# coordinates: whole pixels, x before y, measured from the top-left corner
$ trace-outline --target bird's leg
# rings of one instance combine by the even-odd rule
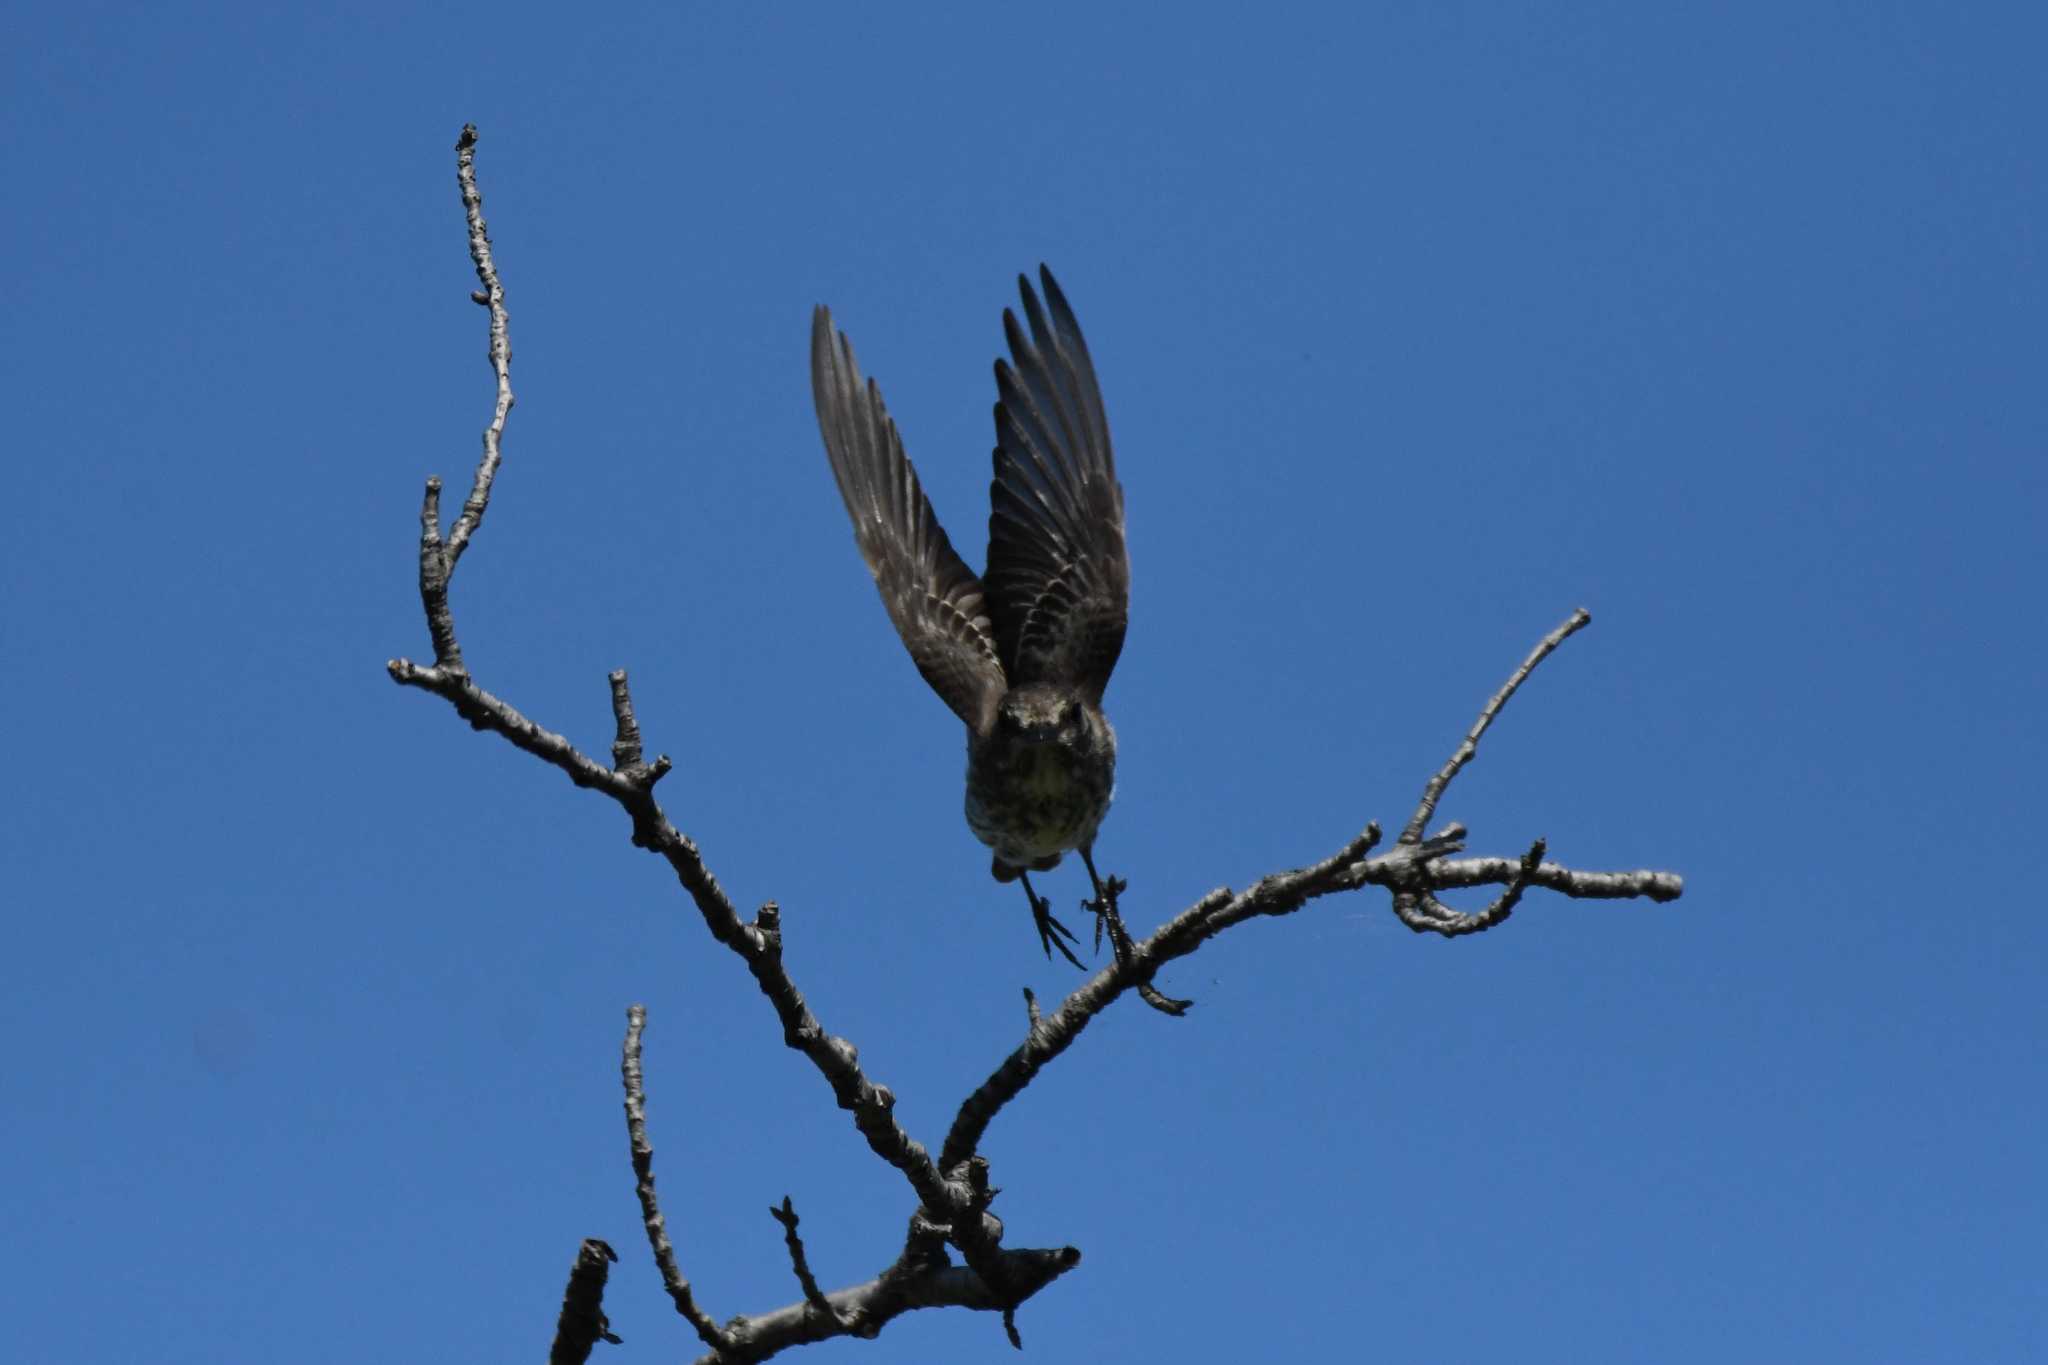
[[[1094,888],[1095,897],[1082,905],[1096,916],[1095,946],[1098,953],[1105,929],[1109,932],[1113,950],[1119,962],[1125,961],[1128,955],[1129,938],[1123,927],[1118,908],[1118,896],[1129,887],[1124,880],[1113,875],[1106,879],[1100,876],[1092,860],[1092,844],[1081,847],[1079,851]]]
[[[1099,875],[1092,861],[1092,844],[1079,850],[1096,890],[1096,897],[1083,905],[1097,915],[1097,948],[1104,930],[1110,938],[1114,955],[1120,967],[1130,968],[1133,958],[1133,946],[1118,909],[1118,896],[1129,887],[1124,880],[1113,875],[1106,879]],[[1184,1015],[1194,1002],[1190,999],[1169,998],[1152,986],[1149,980],[1136,981],[1137,994],[1152,1008],[1175,1017]]]
[[[1050,903],[1035,893],[1025,872],[1019,867],[1018,876],[1029,901],[1036,928],[1048,960],[1054,946],[1078,969],[1087,970],[1067,944],[1076,938],[1051,912]]]

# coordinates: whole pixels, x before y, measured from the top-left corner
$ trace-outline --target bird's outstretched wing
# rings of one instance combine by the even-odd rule
[[[857,544],[872,573],[889,616],[922,676],[964,723],[985,734],[1006,684],[979,581],[960,559],[937,520],[873,381],[863,383],[850,342],[834,330],[828,309],[819,306],[813,316],[811,371],[814,402],[829,461],[854,527]]]
[[[1052,274],[1042,265],[1043,308],[1025,276],[1018,279],[1029,336],[1010,311],[1004,311],[1005,333],[1014,363],[995,362],[998,391],[988,564],[984,578],[999,656],[1012,686],[1046,681],[1076,687],[1098,704],[1121,650],[1127,624],[1129,571],[1122,501],[1101,394],[1079,326]]]

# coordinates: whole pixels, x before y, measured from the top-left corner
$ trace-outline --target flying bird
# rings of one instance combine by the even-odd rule
[[[1101,701],[1126,635],[1129,575],[1123,503],[1097,378],[1076,318],[1050,271],[1041,266],[1043,305],[1027,277],[1018,276],[1024,324],[1007,308],[1002,318],[1011,360],[996,360],[995,447],[986,571],[978,578],[961,559],[935,516],[874,380],[863,380],[851,344],[822,305],[814,313],[811,348],[812,392],[829,463],[887,612],[922,677],[965,725],[967,745],[965,816],[971,831],[992,850],[995,879],[1022,882],[1047,957],[1054,946],[1079,967],[1065,940],[1074,938],[1031,887],[1028,872],[1049,870],[1078,849],[1094,884],[1098,931],[1120,881],[1105,889],[1091,850],[1113,794],[1116,742]]]

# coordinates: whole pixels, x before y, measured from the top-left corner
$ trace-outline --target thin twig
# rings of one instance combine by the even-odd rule
[[[511,346],[504,291],[496,269],[474,170],[475,125],[466,123],[456,145],[459,183],[467,221],[470,256],[482,288],[471,297],[490,311],[488,358],[495,376],[497,393],[493,416],[483,433],[482,450],[469,497],[447,540],[448,571],[450,576],[487,511],[491,488],[501,461],[501,443],[509,413],[515,402],[510,379]]]
[[[779,1208],[771,1206],[770,1213],[784,1229],[786,1247],[804,1299],[813,1309],[830,1319],[849,1332],[855,1331],[855,1325],[842,1317],[820,1289],[808,1264],[804,1246],[798,1232],[799,1219],[787,1194]]]
[[[1418,842],[1444,791],[1462,768],[1476,755],[1478,742],[1501,709],[1538,665],[1566,639],[1590,623],[1590,613],[1579,607],[1565,622],[1545,636],[1482,710],[1477,720],[1449,761],[1427,784],[1415,812],[1397,840],[1404,845]]]
[[[501,460],[502,437],[515,399],[510,380],[509,320],[491,248],[474,171],[474,149],[478,138],[474,125],[465,125],[456,145],[459,183],[468,222],[470,254],[482,288],[471,297],[489,309],[489,356],[498,389],[492,417],[484,430],[481,453],[470,493],[453,528],[444,542],[440,522],[441,479],[428,478],[422,499],[419,586],[437,668],[459,674],[464,667],[448,596],[456,565],[487,512],[490,492]]]
[[[614,770],[649,791],[673,768],[668,755],[660,755],[651,766],[643,762],[642,738],[635,714],[626,671],[618,668],[609,675],[616,734],[612,749]]]
[[[641,1043],[645,1020],[645,1008],[637,1003],[628,1009],[628,1024],[623,1049],[622,1072],[631,1155],[645,1230],[665,1287],[678,1313],[687,1320],[714,1354],[727,1350],[733,1344],[712,1318],[696,1304],[689,1282],[680,1271],[656,1196],[652,1167],[653,1151],[646,1132]]]

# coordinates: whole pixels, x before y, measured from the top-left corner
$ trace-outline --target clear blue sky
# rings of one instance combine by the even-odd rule
[[[828,1285],[867,1278],[896,1251],[909,1204],[615,809],[384,676],[388,656],[428,652],[414,584],[417,493],[429,472],[465,484],[491,396],[449,148],[469,119],[510,299],[518,395],[497,502],[456,584],[462,640],[483,683],[600,753],[609,737],[605,670],[630,667],[650,745],[678,761],[662,794],[741,903],[782,902],[792,970],[927,1141],[1022,1033],[1019,987],[1066,988],[960,819],[960,731],[902,657],[855,552],[809,410],[808,310],[829,301],[883,385],[938,508],[971,561],[981,557],[999,320],[1018,271],[1051,262],[1089,330],[1128,490],[1134,625],[1108,700],[1124,746],[1119,797],[1099,847],[1147,927],[1210,888],[1326,855],[1371,817],[1395,825],[1509,667],[1577,604],[1595,617],[1517,699],[1443,809],[1498,854],[1542,833],[1570,865],[1683,871],[1676,906],[1530,900],[1502,931],[1457,943],[1413,938],[1368,894],[1234,932],[1163,981],[1201,1003],[1180,1023],[1128,1006],[1101,1021],[990,1134],[1013,1245],[1078,1244],[1086,1261],[1021,1316],[1033,1360],[2039,1360],[2044,1306],[2044,921],[2031,874],[2043,823],[2044,347],[2043,12],[2037,5],[1331,6],[1317,10],[680,7],[62,5],[31,0],[0,43],[0,471],[7,949],[0,959],[0,1302],[24,1361],[538,1359],[579,1237],[617,1244],[612,1362],[688,1355],[639,1239],[616,1086],[625,1005],[644,1000],[657,1168],[685,1265],[720,1318],[794,1297],[770,1203],[793,1196]],[[1010,1360],[993,1317],[920,1314],[818,1360]]]

